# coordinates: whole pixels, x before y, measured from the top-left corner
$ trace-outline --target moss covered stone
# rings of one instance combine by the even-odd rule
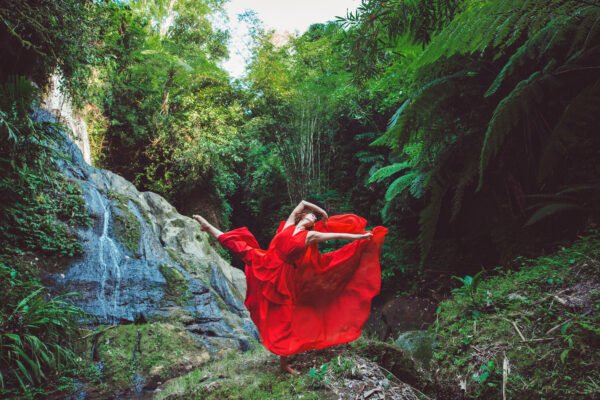
[[[107,196],[113,200],[113,204],[116,206],[113,215],[113,226],[114,232],[119,241],[124,245],[124,247],[132,253],[137,255],[139,252],[139,246],[141,235],[141,226],[135,215],[131,211],[128,206],[129,198],[120,194],[110,191]]]
[[[95,338],[96,346],[96,360],[103,363],[103,375],[96,383],[97,389],[109,393],[122,392],[132,388],[135,379],[142,379],[146,387],[154,387],[161,382],[197,367],[209,361],[210,357],[207,351],[198,345],[181,324],[165,323],[149,323],[137,325],[122,325],[107,329],[102,327],[97,328],[101,333]],[[95,341],[90,339],[90,346]]]
[[[164,264],[160,264],[159,269],[166,281],[165,298],[166,300],[171,301],[179,305],[184,305],[189,298],[190,294],[187,281],[180,271],[178,271],[175,267]]]

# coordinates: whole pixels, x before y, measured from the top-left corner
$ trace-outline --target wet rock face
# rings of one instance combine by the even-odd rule
[[[83,256],[74,260],[62,273],[48,274],[46,284],[57,291],[74,291],[82,293],[75,303],[91,316],[91,322],[109,324],[139,320],[174,319],[183,322],[194,337],[211,351],[217,351],[225,347],[246,348],[249,338],[257,338],[257,333],[243,304],[245,286],[244,273],[230,266],[210,246],[207,235],[199,230],[196,221],[181,215],[161,196],[149,192],[141,193],[127,180],[108,171],[95,168],[85,162],[78,147],[66,137],[60,150],[67,155],[66,160],[57,160],[56,164],[66,177],[80,185],[89,212],[94,222],[92,228],[82,227],[76,232],[84,248]],[[50,114],[39,110],[37,119],[54,120]]]

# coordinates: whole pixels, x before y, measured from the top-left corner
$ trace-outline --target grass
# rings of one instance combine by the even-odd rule
[[[256,346],[246,353],[230,352],[220,361],[212,363],[169,382],[156,396],[155,400],[187,398],[219,399],[261,400],[266,398],[271,399],[301,399],[306,400],[331,398],[330,393],[322,390],[315,390],[311,388],[311,380],[305,375],[292,375],[282,373],[279,369],[279,359],[261,346]]]
[[[508,398],[531,399],[582,399],[600,396],[598,383],[600,379],[598,346],[600,342],[600,317],[600,235],[596,232],[591,232],[567,248],[562,249],[554,254],[534,259],[520,259],[521,269],[501,272],[497,276],[482,280],[475,289],[457,290],[451,300],[441,303],[435,329],[440,345],[434,355],[440,385],[446,393],[466,393],[466,398],[502,398],[503,384]],[[467,391],[458,389],[460,381]]]

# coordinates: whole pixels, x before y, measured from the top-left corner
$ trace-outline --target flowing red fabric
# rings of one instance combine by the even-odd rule
[[[286,221],[282,221],[267,250],[260,249],[256,240],[245,226],[224,233],[218,237],[220,243],[242,258],[245,264],[247,287],[245,303],[267,349],[278,355],[285,356],[312,349],[318,349],[352,341],[359,337],[370,312],[372,298],[379,293],[381,281],[380,262],[380,251],[388,230],[380,225],[372,230],[373,236],[371,240],[355,240],[334,251],[320,254],[316,244],[306,245],[307,229],[294,234],[295,224],[283,229]],[[327,221],[318,221],[313,229],[321,232],[364,233],[367,220],[354,214],[343,214],[330,217]]]

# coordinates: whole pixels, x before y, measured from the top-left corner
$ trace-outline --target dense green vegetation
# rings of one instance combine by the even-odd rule
[[[94,164],[123,175],[142,189],[161,193],[184,214],[201,213],[224,229],[246,224],[266,246],[277,224],[301,198],[317,202],[331,213],[354,212],[390,228],[382,263],[385,285],[393,292],[444,295],[458,283],[452,275],[464,277],[451,302],[441,305],[437,328],[445,349],[435,354],[444,382],[464,377],[470,398],[496,396],[501,389],[503,356],[510,360],[514,373],[508,377],[510,396],[554,398],[598,395],[598,376],[584,371],[598,361],[591,356],[597,348],[597,289],[587,288],[595,310],[587,314],[575,314],[559,301],[545,304],[586,277],[597,283],[597,237],[593,234],[552,257],[526,261],[570,243],[581,232],[597,225],[600,214],[600,136],[600,6],[591,0],[364,0],[356,10],[331,22],[312,25],[305,33],[284,37],[263,27],[251,11],[242,18],[251,28],[251,57],[245,78],[233,81],[219,65],[227,56],[227,33],[216,21],[223,16],[223,0],[44,1],[10,0],[0,4],[0,253],[2,304],[0,316],[0,394],[37,396],[65,385],[59,372],[74,372],[72,347],[66,339],[74,332],[77,312],[62,300],[43,295],[39,271],[59,271],[82,251],[71,228],[91,224],[79,189],[56,173],[52,161],[63,156],[51,149],[62,136],[58,125],[38,122],[31,115],[50,76],[57,72],[89,125]],[[139,227],[124,206],[115,223],[132,255],[138,251]],[[183,277],[165,265],[164,276],[174,284],[170,296],[181,301],[187,293],[177,291]],[[306,388],[306,381],[292,381],[294,391]],[[551,348],[546,341],[528,342],[552,334]]]
[[[518,260],[519,270],[500,270],[497,277],[466,282],[456,290],[451,300],[441,303],[437,322],[434,328],[438,335],[439,345],[434,355],[440,372],[438,378],[443,390],[458,396],[460,391],[457,382],[463,382],[468,398],[496,398],[505,390],[509,398],[542,398],[546,399],[593,398],[598,395],[600,376],[596,367],[598,363],[600,292],[600,244],[597,230],[580,238],[572,247],[564,248],[554,254],[533,259],[522,258]]]

